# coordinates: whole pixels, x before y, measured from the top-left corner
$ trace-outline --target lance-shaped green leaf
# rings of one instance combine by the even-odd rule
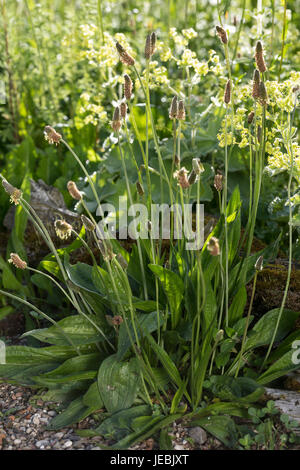
[[[116,355],[112,355],[103,361],[99,369],[98,376],[98,384],[100,395],[107,410],[112,413],[128,408],[134,403],[140,386],[140,380],[139,367],[136,359],[134,358],[127,362],[119,362],[116,357]]]

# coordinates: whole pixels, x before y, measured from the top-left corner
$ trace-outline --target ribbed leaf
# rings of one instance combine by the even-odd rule
[[[140,384],[140,378],[138,365],[136,359],[132,359],[128,362],[119,362],[114,354],[103,361],[99,369],[98,376],[98,384],[100,395],[107,410],[112,413],[128,408],[132,405],[137,395]]]

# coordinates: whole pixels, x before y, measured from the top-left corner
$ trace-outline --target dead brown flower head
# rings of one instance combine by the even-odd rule
[[[18,254],[14,253],[11,253],[8,262],[11,263],[18,268],[21,269],[25,270],[27,267],[27,263],[20,258]]]

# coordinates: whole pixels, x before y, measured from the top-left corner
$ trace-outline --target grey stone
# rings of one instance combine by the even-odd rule
[[[198,426],[194,427],[189,430],[189,435],[193,440],[195,444],[202,445],[207,441],[207,435],[204,429]]]

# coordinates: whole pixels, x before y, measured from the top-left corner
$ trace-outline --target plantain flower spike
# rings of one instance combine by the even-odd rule
[[[71,181],[70,180],[67,184],[67,188],[69,193],[73,199],[78,200],[78,201],[82,199],[82,195],[80,191],[79,191],[75,182]]]
[[[93,232],[95,229],[96,228],[94,223],[87,217],[83,214],[81,216],[81,220],[84,226],[87,231]]]
[[[27,267],[27,263],[19,257],[19,255],[15,253],[11,253],[8,262],[13,264],[16,267],[20,269],[25,270]]]
[[[221,174],[216,174],[214,178],[214,185],[215,189],[219,192],[221,192],[223,187],[223,175]]]
[[[49,142],[49,144],[54,144],[54,142],[57,146],[59,144],[62,138],[62,135],[57,132],[56,131],[54,128],[48,125],[44,128],[44,132],[45,140]]]
[[[174,96],[172,100],[171,105],[169,111],[169,115],[170,119],[175,119],[177,117],[178,109],[178,101],[177,96]]]
[[[124,74],[124,96],[128,101],[131,99],[132,93],[133,84],[131,79],[129,75],[128,74]]]
[[[122,101],[124,102],[121,102],[120,107],[120,112],[121,118],[125,120],[126,119],[127,111],[127,106],[126,102]]]
[[[262,43],[261,41],[257,41],[256,45],[255,54],[255,59],[257,67],[260,73],[262,73],[266,72],[267,68],[264,60],[264,56]]]
[[[179,100],[178,105],[178,107],[177,116],[176,116],[178,120],[184,120],[186,115],[185,116],[185,112],[184,101],[183,100]]]
[[[72,226],[64,220],[59,219],[55,221],[54,225],[57,236],[62,240],[68,239],[71,235],[72,231]]]
[[[133,58],[125,49],[119,42],[116,42],[116,47],[117,51],[119,54],[121,62],[125,64],[125,65],[132,66],[135,64],[135,60]]]
[[[2,185],[6,193],[10,195],[10,202],[16,205],[18,205],[22,196],[22,191],[17,188],[13,186],[5,179],[2,180]]]
[[[267,91],[265,85],[265,84],[262,80],[259,85],[259,101],[262,106],[266,106],[267,104],[268,98]]]
[[[224,96],[224,101],[226,105],[230,103],[231,99],[231,83],[230,79],[229,79],[226,84]]]
[[[228,42],[227,34],[225,30],[223,30],[225,29],[219,26],[216,26],[216,31],[220,39],[223,44],[227,44]]]
[[[121,107],[117,106],[114,111],[112,122],[112,128],[114,131],[114,132],[118,133],[121,127],[121,113],[120,108]]]
[[[257,69],[256,68],[253,75],[252,92],[252,97],[256,100],[258,99],[259,95],[259,89],[260,79],[259,70]]]
[[[209,251],[212,256],[216,256],[220,255],[220,253],[219,240],[215,237],[211,237],[208,242],[207,246],[207,250]]]

